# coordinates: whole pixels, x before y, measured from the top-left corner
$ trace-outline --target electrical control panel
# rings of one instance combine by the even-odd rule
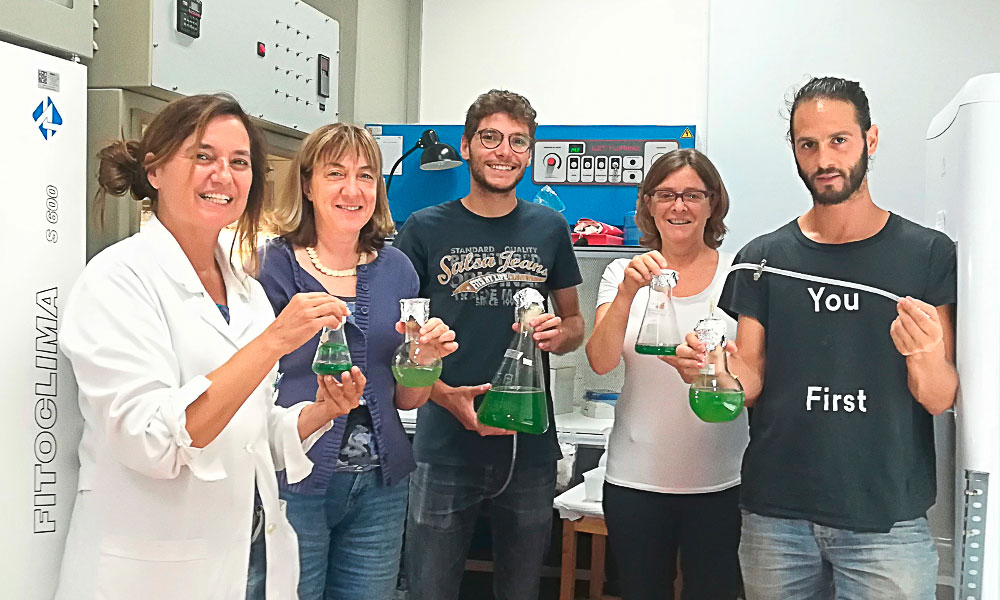
[[[91,69],[91,87],[123,88],[168,99],[178,95],[224,92],[234,95],[251,115],[305,133],[338,119],[339,22],[301,0],[131,0],[101,3],[94,11],[103,26],[94,34],[99,48]]]
[[[645,170],[662,155],[681,146],[679,140],[539,140],[534,143],[532,180],[540,185],[553,183],[588,185],[635,185],[642,181]]]
[[[565,207],[562,214],[571,224],[583,217],[623,227],[628,223],[627,215],[636,208],[637,188],[651,165],[662,155],[677,148],[694,148],[696,127],[691,125],[548,125],[538,125],[523,177],[516,187],[517,196],[531,202],[544,186],[550,186]],[[456,168],[438,171],[427,171],[419,168],[418,152],[404,161],[402,170],[396,171],[389,194],[390,210],[395,221],[402,222],[415,210],[465,196],[470,190],[469,167],[464,164]],[[413,147],[426,129],[433,129],[441,141],[457,149],[462,142],[463,125],[425,124],[370,124],[369,128],[386,139],[394,139],[395,151],[386,154],[399,157],[405,149]]]
[[[177,0],[177,20],[176,25],[177,31],[192,38],[196,38],[200,37],[200,26],[202,7],[202,2],[199,0]]]

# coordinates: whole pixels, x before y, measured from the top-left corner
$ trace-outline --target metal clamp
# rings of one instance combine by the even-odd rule
[[[766,259],[762,259],[758,268],[754,271],[753,277],[754,281],[758,281],[762,274],[766,264]]]

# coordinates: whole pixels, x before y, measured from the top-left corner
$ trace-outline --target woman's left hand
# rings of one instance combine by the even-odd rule
[[[418,342],[427,348],[435,351],[437,355],[442,358],[449,355],[457,350],[459,346],[455,341],[456,335],[440,318],[432,317],[420,328]],[[405,333],[405,324],[402,322],[396,322],[396,331],[400,333]]]
[[[360,404],[360,400],[363,394],[366,382],[365,376],[357,366],[353,366],[350,371],[343,373],[340,380],[331,375],[317,376],[318,385],[315,406],[324,412],[324,419],[333,420],[349,412]]]

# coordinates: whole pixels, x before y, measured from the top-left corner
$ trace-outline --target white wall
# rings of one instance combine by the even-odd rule
[[[705,132],[706,151],[721,171],[733,201],[727,223],[732,228],[724,247],[735,251],[751,238],[788,222],[811,207],[811,199],[797,175],[790,147],[786,142],[785,94],[811,76],[836,75],[859,81],[868,94],[874,122],[880,126],[880,144],[868,178],[875,203],[918,222],[924,222],[924,135],[931,119],[972,75],[1000,70],[1000,2],[979,0],[884,0],[845,0],[823,3],[774,0],[751,2],[736,0],[715,0],[711,4],[707,126]]]
[[[704,124],[706,114],[708,2],[675,0],[636,0],[614,3],[603,0],[510,0],[490,3],[480,0],[424,0],[419,117],[422,123],[462,123],[468,107],[479,94],[493,88],[507,88],[525,95],[539,113],[539,122],[547,124]]]
[[[774,229],[808,209],[811,200],[796,174],[790,150],[785,141],[784,94],[809,76],[833,74],[860,80],[868,93],[882,138],[869,181],[877,203],[906,217],[923,221],[924,132],[931,118],[971,75],[1000,69],[1000,3],[993,0],[884,0],[848,0],[819,4],[785,0],[765,0],[750,3],[736,0],[635,0],[613,4],[599,0],[510,0],[502,4],[475,0],[423,0],[418,119],[422,122],[461,123],[468,106],[479,93],[497,86],[524,93],[539,112],[539,122],[551,124],[672,124],[692,122],[699,126],[699,143],[721,170],[733,198],[726,249],[735,250],[760,233]]]
[[[358,123],[379,122],[401,122],[405,120],[406,106],[408,32],[409,4],[401,0],[362,0],[357,3],[357,19],[358,25],[354,120]]]

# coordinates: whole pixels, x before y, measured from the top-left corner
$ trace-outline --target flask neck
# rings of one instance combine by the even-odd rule
[[[420,333],[420,325],[412,318],[405,323],[405,341],[409,343],[417,343]]]
[[[722,345],[719,345],[708,351],[705,366],[700,371],[701,374],[708,375],[714,375],[724,373],[728,371],[726,353]]]
[[[542,314],[542,309],[537,305],[533,304],[526,307],[520,308],[518,311],[519,333],[520,337],[530,337],[534,332],[534,328],[530,325],[530,321],[536,317]]]
[[[660,288],[650,287],[647,305],[647,310],[665,311],[667,307],[672,301],[672,295],[669,288]]]

